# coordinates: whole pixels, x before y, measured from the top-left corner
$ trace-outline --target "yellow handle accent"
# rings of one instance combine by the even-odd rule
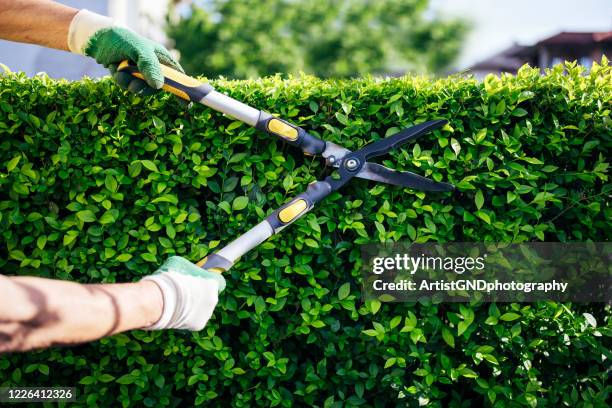
[[[268,122],[267,126],[268,130],[289,140],[293,141],[298,138],[298,133],[297,129],[282,121],[275,118],[271,118]]]
[[[130,66],[129,61],[127,60],[122,60],[118,66],[118,70],[120,71]]]
[[[161,68],[163,75],[167,78],[182,84],[183,85],[189,87],[198,87],[203,84],[198,80],[174,69],[165,65],[161,64]],[[119,64],[118,69],[119,71],[123,70],[133,65],[136,69],[136,65],[130,64],[129,60],[124,60]],[[143,75],[137,71],[132,73],[136,77],[143,79]]]
[[[190,101],[191,99],[187,93],[179,89],[166,84],[164,84],[161,88],[169,92],[170,92],[176,96],[187,101]]]
[[[180,72],[172,68],[162,64],[161,66],[162,72],[165,78],[170,79],[187,87],[195,88],[201,86],[202,82],[194,78]],[[189,101],[192,100],[184,90],[179,89],[165,83],[162,88],[180,98]],[[132,66],[137,68],[126,59],[119,64],[118,69],[120,71]],[[142,73],[136,71],[131,73],[134,77],[145,80]]]
[[[202,85],[202,82],[194,78],[180,72],[172,68],[162,64],[161,66],[164,76],[181,84],[188,87],[198,87]]]
[[[208,271],[217,273],[221,274],[226,271],[222,268],[216,267],[214,268],[206,268]],[[198,266],[204,268],[204,266],[208,259],[208,257],[206,257],[204,258],[195,264]]]
[[[293,220],[298,216],[305,210],[307,209],[307,205],[306,201],[302,199],[298,199],[280,211],[278,215],[279,219],[284,223],[287,223]]]

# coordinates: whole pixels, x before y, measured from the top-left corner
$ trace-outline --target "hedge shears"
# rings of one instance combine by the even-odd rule
[[[367,145],[356,151],[351,151],[334,143],[322,140],[308,133],[300,127],[260,110],[256,109],[216,91],[212,86],[166,66],[162,65],[165,81],[163,88],[184,100],[202,104],[274,136],[278,137],[287,143],[300,148],[304,154],[311,156],[320,156],[325,159],[327,165],[333,167],[337,170],[325,179],[311,183],[304,192],[298,195],[269,215],[261,222],[215,253],[210,254],[198,263],[202,268],[219,273],[229,270],[239,258],[310,211],[319,202],[355,177],[418,190],[438,192],[446,192],[454,190],[453,184],[437,182],[407,171],[397,171],[368,160],[385,154],[396,148],[446,124],[447,120],[434,120],[419,124]],[[119,71],[127,72],[138,78],[144,79],[134,63],[124,60],[118,67]]]

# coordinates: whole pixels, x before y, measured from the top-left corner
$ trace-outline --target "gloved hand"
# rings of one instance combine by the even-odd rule
[[[72,52],[92,57],[99,63],[109,69],[116,82],[122,87],[140,95],[151,95],[163,86],[164,80],[160,64],[164,64],[180,71],[184,72],[180,65],[163,46],[139,35],[131,30],[119,26],[115,20],[86,10],[81,10],[75,16],[70,24],[68,38],[68,46]],[[138,79],[125,72],[117,72],[117,65],[126,58],[136,63],[145,80]]]
[[[177,329],[186,329],[194,331],[202,330],[212,315],[218,300],[218,294],[224,290],[226,285],[225,280],[221,274],[207,271],[179,256],[172,256],[152,275],[147,276],[142,279],[152,281],[158,285],[163,295],[163,308],[161,317],[157,322],[144,330]]]

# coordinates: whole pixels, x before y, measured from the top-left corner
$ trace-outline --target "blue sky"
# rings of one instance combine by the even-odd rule
[[[445,16],[457,16],[468,19],[473,25],[472,30],[464,46],[463,51],[456,65],[460,68],[464,68],[505,48],[510,46],[515,42],[528,45],[560,31],[612,31],[612,0],[514,0],[510,1],[480,0],[431,0],[431,8]]]

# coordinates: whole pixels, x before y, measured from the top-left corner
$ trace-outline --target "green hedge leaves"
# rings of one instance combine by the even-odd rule
[[[214,83],[216,87],[245,102],[280,115],[327,139],[353,149],[418,122],[443,117],[451,122],[442,129],[395,153],[384,164],[458,185],[454,194],[416,192],[356,180],[328,198],[306,217],[244,257],[227,276],[228,285],[212,321],[201,333],[135,331],[74,348],[62,348],[0,357],[0,385],[77,385],[80,404],[124,406],[231,405],[239,407],[309,405],[325,407],[418,405],[457,406],[602,406],[609,398],[610,308],[603,305],[576,305],[545,302],[530,304],[384,304],[361,301],[359,244],[388,241],[606,241],[610,239],[609,175],[611,83],[607,60],[586,72],[574,65],[558,66],[544,76],[526,66],[515,76],[487,77],[482,83],[457,76],[438,80],[417,78],[323,81],[309,77]],[[20,73],[0,76],[0,232],[3,238],[0,261],[4,273],[43,276],[87,282],[126,282],[153,272],[166,257],[177,254],[195,261],[227,243],[325,173],[322,163],[242,124],[197,105],[186,112],[169,94],[143,98],[123,93],[110,81],[55,82],[43,76],[28,79]]]

